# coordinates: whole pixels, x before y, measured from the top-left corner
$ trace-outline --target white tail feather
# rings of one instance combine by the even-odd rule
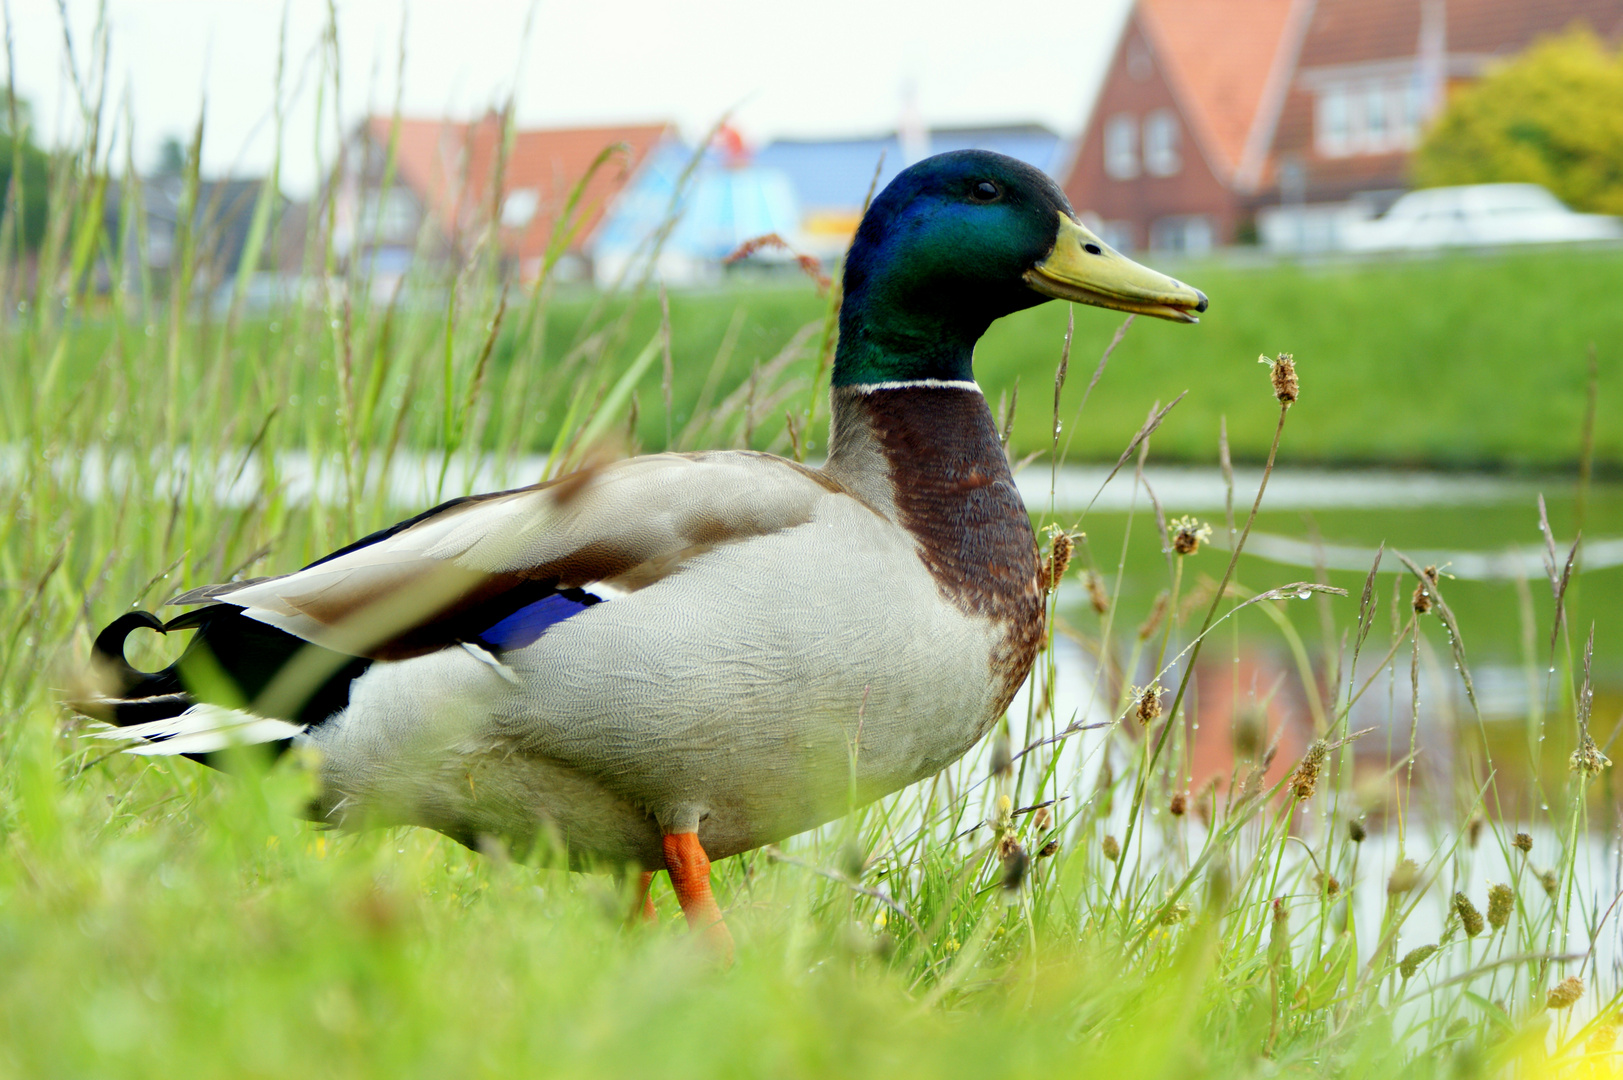
[[[93,737],[134,742],[124,752],[141,755],[171,755],[214,752],[236,746],[272,743],[291,739],[305,732],[303,727],[286,721],[258,716],[248,712],[207,704],[199,704],[174,717],[129,726],[108,728],[90,733]]]

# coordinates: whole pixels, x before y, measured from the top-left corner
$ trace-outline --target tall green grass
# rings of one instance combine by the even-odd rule
[[[298,819],[311,779],[298,762],[231,778],[187,762],[103,755],[61,703],[86,665],[92,633],[116,613],[200,583],[296,565],[399,515],[369,478],[404,446],[452,457],[542,448],[558,473],[605,444],[764,445],[793,449],[828,354],[828,297],[804,307],[797,340],[750,346],[742,323],[689,361],[676,319],[638,322],[659,298],[645,286],[560,307],[551,287],[508,284],[486,242],[449,279],[422,282],[433,309],[380,300],[332,254],[319,226],[303,239],[318,288],[263,323],[194,305],[186,280],[205,252],[189,237],[168,283],[142,272],[102,223],[109,177],[137,184],[98,123],[55,160],[48,228],[37,262],[7,255],[0,323],[0,445],[10,450],[0,494],[0,1074],[25,1076],[876,1075],[1363,1076],[1576,1075],[1611,1065],[1620,987],[1614,972],[1608,771],[1587,786],[1562,760],[1579,742],[1584,706],[1584,604],[1608,601],[1570,591],[1521,615],[1538,703],[1509,747],[1437,693],[1471,670],[1441,616],[1452,585],[1441,578],[1417,614],[1412,574],[1340,596],[1214,549],[1170,554],[1165,512],[1147,497],[1105,544],[1086,516],[1054,522],[1076,540],[1067,583],[1091,576],[1100,609],[1052,610],[1052,635],[1026,695],[983,748],[939,776],[808,836],[718,865],[718,891],[740,945],[737,967],[719,971],[686,934],[669,889],[658,885],[659,926],[627,926],[628,888],[612,880],[473,854],[422,830],[320,833]],[[268,468],[251,504],[222,506],[204,468],[295,451],[338,463],[341,497],[305,504]],[[1024,417],[1069,419],[1106,333],[1084,312],[1073,344],[1052,333],[1042,382],[1023,381]],[[1247,343],[1232,390],[1291,461],[1314,432],[1298,422],[1333,383],[1327,363],[1303,363],[1303,400],[1283,413]],[[1217,789],[1189,786],[1198,725],[1226,706],[1267,723],[1232,739],[1232,772]],[[1488,884],[1509,884],[1516,900],[1507,922],[1473,937],[1454,893],[1486,910]],[[1123,601],[1124,567],[1143,550],[1160,564],[1166,601]],[[1278,682],[1226,680],[1260,634],[1286,659]],[[123,453],[130,475],[91,499],[84,464],[106,449]],[[1586,981],[1575,1005],[1547,1009],[1549,988],[1574,975]],[[1165,427],[1123,458],[1127,471],[1161,449]],[[1339,401],[1336,408],[1377,424],[1382,402]],[[1229,532],[1245,529],[1254,492],[1237,491]],[[1352,744],[1354,704],[1382,727]],[[162,663],[178,643],[144,642],[142,665]],[[1516,788],[1495,779],[1510,757],[1528,774]],[[1078,430],[1113,429],[1093,400]],[[201,130],[191,144],[187,186],[195,194]],[[1146,331],[1133,326],[1107,379]],[[97,266],[113,267],[110,292],[95,288]],[[1144,698],[1161,683],[1160,716]],[[996,369],[995,334],[981,360]]]
[[[1194,265],[1177,271],[1209,289],[1214,304],[1198,329],[1141,321],[1123,343],[1083,424],[1065,430],[1072,462],[1112,461],[1152,403],[1188,389],[1190,395],[1168,419],[1155,445],[1161,461],[1210,463],[1220,417],[1226,418],[1236,461],[1260,462],[1271,434],[1271,419],[1244,389],[1258,353],[1289,346],[1318,365],[1323,398],[1305,403],[1292,463],[1565,472],[1576,463],[1593,344],[1597,393],[1607,402],[1623,396],[1623,344],[1611,300],[1623,290],[1623,262],[1614,250],[1537,250],[1328,265]],[[828,302],[809,281],[731,283],[669,295],[672,413],[663,413],[663,374],[639,392],[662,407],[640,410],[634,434],[640,447],[658,450],[679,437],[688,423],[715,403],[715,390],[738,387],[760,366],[803,390],[818,367],[815,349],[791,346],[809,325],[818,333]],[[571,284],[549,293],[544,334],[517,318],[524,293],[514,291],[486,367],[486,380],[523,387],[525,396],[494,410],[477,432],[485,449],[549,449],[566,417],[582,344],[597,349],[604,311],[597,294]],[[978,351],[978,375],[995,398],[1021,387],[1011,444],[1022,454],[1047,450],[1049,409],[1041,404],[1068,313],[1050,303],[997,322]],[[310,327],[284,317],[245,310],[229,328],[224,317],[200,318],[190,331],[199,350],[282,357],[311,346]],[[391,323],[395,364],[377,386],[391,400],[408,384],[410,358],[439,340],[444,312],[402,304]],[[104,299],[95,297],[84,312],[93,321],[69,342],[61,378],[94,379],[115,333]],[[665,321],[660,298],[650,289],[624,310],[626,339],[646,344]],[[416,394],[401,436],[409,445],[433,445],[443,429],[443,409]],[[771,392],[757,395],[751,442],[788,447],[783,412]],[[331,395],[332,375],[315,366],[281,371],[277,385],[303,402]],[[1623,458],[1617,425],[1602,422],[1595,431],[1594,462],[1603,475],[1615,479]],[[1108,339],[1116,325],[1109,313],[1084,308],[1074,313],[1083,340]],[[302,420],[327,445],[338,416],[332,412]],[[1086,379],[1064,391],[1065,423],[1072,423]],[[814,458],[823,444],[826,412],[808,436]]]

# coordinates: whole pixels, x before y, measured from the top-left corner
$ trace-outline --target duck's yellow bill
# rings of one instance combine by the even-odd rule
[[[1189,323],[1199,322],[1197,314],[1208,309],[1208,298],[1200,291],[1128,259],[1105,244],[1087,228],[1061,212],[1056,240],[1050,253],[1023,276],[1026,283],[1036,291],[1058,299]]]

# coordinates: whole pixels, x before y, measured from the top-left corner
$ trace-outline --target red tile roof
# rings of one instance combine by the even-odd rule
[[[537,259],[547,250],[557,218],[572,190],[606,148],[620,144],[625,149],[599,169],[586,186],[581,202],[581,223],[569,247],[578,249],[592,233],[607,206],[659,141],[676,134],[669,124],[516,131],[502,174],[502,197],[527,188],[536,194],[536,210],[526,226],[501,230],[503,251],[523,263]],[[500,203],[491,199],[502,126],[502,119],[492,114],[472,123],[413,119],[399,120],[397,160],[399,174],[449,236],[456,236],[500,213]],[[378,146],[388,146],[393,119],[375,116],[368,121],[368,134]]]
[[[1446,49],[1449,54],[1491,55],[1518,52],[1542,34],[1560,31],[1575,22],[1583,22],[1600,35],[1615,40],[1623,36],[1623,0],[1445,0],[1444,14]],[[1302,51],[1299,65],[1302,69],[1415,57],[1420,30],[1422,0],[1319,0]]]
[[[1188,122],[1194,129],[1215,171],[1230,178],[1240,169],[1270,88],[1288,77],[1292,41],[1286,40],[1293,9],[1303,7],[1301,0],[1139,0],[1139,17]]]

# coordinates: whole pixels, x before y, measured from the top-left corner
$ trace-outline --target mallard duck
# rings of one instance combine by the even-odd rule
[[[871,204],[849,249],[832,386],[832,436],[822,468],[752,451],[646,455],[516,490],[456,499],[357,541],[291,574],[197,588],[170,601],[193,609],[167,622],[140,610],[114,620],[93,645],[109,689],[82,709],[117,726],[131,753],[209,756],[241,743],[302,744],[317,751],[320,785],[314,816],[339,826],[415,823],[475,846],[485,837],[556,844],[575,865],[667,872],[690,924],[731,947],[709,884],[709,863],[807,830],[946,767],[982,738],[1026,678],[1045,630],[1038,544],[971,365],[974,345],[994,319],[1057,298],[1191,323],[1208,306],[1204,294],[1112,251],[1079,221],[1059,188],[1042,172],[995,152],[963,151],[928,158],[904,170]],[[132,670],[122,648],[135,628],[196,632],[180,660],[156,674]]]

